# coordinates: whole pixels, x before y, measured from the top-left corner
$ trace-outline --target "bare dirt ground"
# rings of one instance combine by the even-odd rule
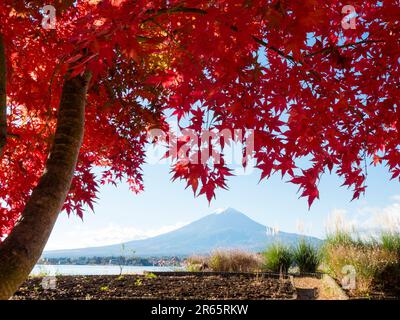
[[[315,290],[315,295],[314,297],[310,297],[310,299],[321,300],[338,300],[339,298],[337,294],[320,279],[312,277],[295,277],[294,279],[294,283],[297,290],[302,289]]]
[[[189,276],[122,275],[124,276],[56,276],[55,289],[43,289],[43,278],[37,277],[28,279],[15,294],[13,299],[18,300],[33,299],[37,300],[58,299],[158,299],[204,299],[208,300],[217,299],[250,299],[254,300],[267,299],[295,299],[295,290],[289,278],[284,279],[252,276],[233,275],[225,276],[214,275],[204,276],[195,275]]]

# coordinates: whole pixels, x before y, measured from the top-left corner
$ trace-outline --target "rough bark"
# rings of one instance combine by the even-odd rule
[[[0,299],[9,299],[28,276],[37,261],[40,257],[56,221],[70,187],[83,137],[84,127],[84,115],[88,85],[90,78],[90,73],[70,79],[64,81],[57,123],[57,127],[52,147],[42,176],[38,184],[33,191],[19,220],[10,234],[0,246]]]
[[[4,147],[6,143],[7,137],[7,124],[6,103],[6,84],[7,82],[6,63],[5,46],[3,36],[4,35],[0,34],[0,157]]]

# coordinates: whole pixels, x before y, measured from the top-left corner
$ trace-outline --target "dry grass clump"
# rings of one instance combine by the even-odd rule
[[[194,255],[192,256],[191,256],[186,259],[184,264],[187,271],[192,272],[198,272],[203,271],[208,268],[208,257],[199,255]]]
[[[217,250],[212,253],[209,259],[209,265],[210,269],[214,271],[227,272],[250,272],[259,271],[261,264],[261,259],[255,254],[242,251],[238,250],[230,250],[226,251],[222,250]]]
[[[382,234],[379,239],[355,240],[350,240],[352,236],[341,233],[340,236],[332,235],[326,241],[324,249],[324,262],[329,271],[339,282],[346,274],[346,267],[354,268],[355,274],[355,281],[356,287],[349,290],[356,295],[367,295],[371,294],[375,291],[386,291],[388,285],[392,286],[400,276],[399,246],[400,234]],[[396,284],[393,289],[395,291],[400,289]]]
[[[373,234],[361,236],[356,230],[355,226],[348,221],[343,214],[338,213],[328,223],[328,236],[325,242],[324,249],[324,265],[329,273],[340,282],[341,282],[349,271],[353,270],[355,277],[355,288],[348,288],[351,294],[360,296],[365,296],[379,294],[400,296],[400,219],[392,215],[382,214],[375,217],[375,227],[381,230],[380,234]]]
[[[343,278],[346,272],[344,268],[347,266],[354,267],[355,273],[356,287],[352,289],[356,295],[367,295],[373,291],[373,287],[376,282],[376,279],[380,277],[383,271],[389,267],[399,263],[397,255],[394,252],[388,251],[380,246],[376,245],[340,244],[332,245],[328,243],[325,247],[325,263],[329,270],[338,280]]]
[[[262,262],[259,256],[255,254],[246,252],[239,250],[215,250],[211,255],[207,256],[195,256],[189,257],[186,261],[187,266],[185,267],[189,271],[204,271],[208,270],[218,272],[255,272],[260,270]]]

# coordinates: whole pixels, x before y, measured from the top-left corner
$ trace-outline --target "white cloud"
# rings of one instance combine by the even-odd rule
[[[362,222],[361,227],[364,229],[383,229],[393,231],[400,231],[400,200],[382,208],[375,207],[371,207],[367,206],[359,209],[360,216],[370,216]]]
[[[384,230],[389,231],[400,231],[400,195],[396,195],[390,198],[392,202],[383,207],[377,207],[369,206],[366,204],[358,208],[351,216],[348,211],[343,209],[333,209],[326,223],[328,233],[329,232],[338,229],[349,231],[358,231],[363,232]]]
[[[86,226],[75,226],[64,232],[57,232],[53,233],[49,240],[45,250],[72,249],[79,248],[100,246],[123,243],[127,241],[144,239],[152,237],[175,230],[187,224],[180,222],[173,225],[165,226],[155,229],[144,230],[140,229],[113,224],[111,224],[106,227],[94,229]]]
[[[395,195],[391,197],[391,200],[395,202],[400,203],[400,195]]]

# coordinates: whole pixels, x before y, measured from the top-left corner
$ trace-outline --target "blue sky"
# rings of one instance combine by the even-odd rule
[[[46,249],[76,248],[117,243],[124,241],[149,237],[175,229],[222,208],[232,207],[241,211],[256,221],[283,231],[309,234],[324,238],[327,219],[334,214],[345,215],[349,223],[369,228],[374,226],[376,215],[389,214],[400,218],[400,186],[397,180],[392,181],[384,166],[368,168],[367,190],[365,196],[351,203],[352,191],[340,186],[342,183],[336,175],[324,175],[320,184],[320,200],[316,200],[309,211],[306,198],[298,198],[297,187],[281,179],[280,174],[258,183],[260,172],[257,170],[229,178],[229,191],[218,190],[216,199],[209,204],[205,197],[195,198],[191,190],[185,190],[185,183],[170,181],[169,166],[165,164],[148,164],[143,167],[145,191],[138,195],[133,194],[124,183],[117,187],[105,186],[101,188],[99,199],[95,207],[95,213],[88,211],[84,217],[84,222],[75,216],[68,217],[66,213],[61,214]]]

